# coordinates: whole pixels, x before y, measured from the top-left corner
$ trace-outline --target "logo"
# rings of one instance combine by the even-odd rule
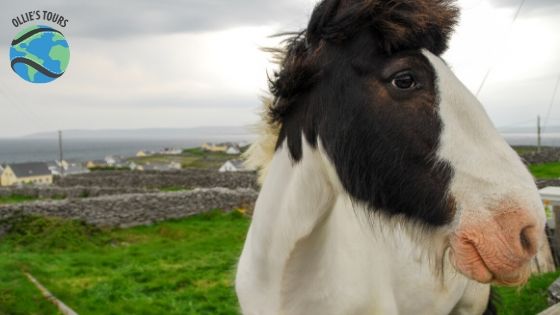
[[[70,57],[70,52],[68,43],[63,34],[59,31],[49,26],[41,25],[34,25],[26,27],[15,36],[11,44],[10,53],[10,63],[11,67],[16,74],[23,79],[29,82],[36,83],[47,83],[55,80],[63,75],[67,69]],[[20,25],[30,20],[18,19],[21,23],[14,23],[14,25]]]

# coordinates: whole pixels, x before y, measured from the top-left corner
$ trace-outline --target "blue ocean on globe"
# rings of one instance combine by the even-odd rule
[[[38,64],[42,70],[55,75],[60,75],[64,73],[68,64],[69,58],[69,46],[63,35],[54,31],[49,27],[45,26],[33,26],[20,33],[16,39],[36,29],[44,29],[46,30],[35,34],[15,45],[10,48],[10,60],[12,61],[16,58],[20,57]],[[58,78],[46,75],[37,69],[23,62],[19,62],[12,65],[13,69],[19,76],[27,81],[35,83],[48,83]]]

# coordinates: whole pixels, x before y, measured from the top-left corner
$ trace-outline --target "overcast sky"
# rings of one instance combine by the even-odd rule
[[[160,1],[146,0],[92,1],[62,0],[2,1],[0,7],[0,137],[19,136],[36,132],[63,129],[84,129],[219,126],[248,125],[257,122],[258,98],[266,88],[266,71],[273,68],[267,55],[259,51],[259,47],[273,45],[276,41],[266,37],[277,32],[299,30],[304,27],[315,2],[310,0],[176,0]],[[532,124],[538,114],[546,116],[554,87],[560,72],[560,0],[527,0],[515,24],[511,23],[521,0],[459,0],[463,16],[444,57],[470,90],[476,91],[488,69],[493,69],[479,97],[497,126]],[[67,71],[60,79],[45,85],[27,83],[11,71],[9,63],[9,48],[12,38],[20,29],[11,24],[12,19],[29,10],[49,10],[63,15],[70,20],[65,28],[54,26],[65,34],[72,53]],[[560,125],[560,94],[551,112],[548,124]]]

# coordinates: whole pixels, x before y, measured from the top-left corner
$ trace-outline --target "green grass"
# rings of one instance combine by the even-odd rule
[[[172,192],[185,191],[190,190],[184,187],[178,186],[168,186],[170,187],[165,187],[158,189],[162,192]]]
[[[140,165],[145,165],[149,163],[163,163],[165,164],[173,162],[186,163],[190,161],[194,160],[197,158],[183,156],[167,155],[150,155],[152,156],[139,157],[135,157],[129,158],[129,161],[132,161]]]
[[[78,222],[51,218],[27,218],[17,221],[9,235],[0,242],[0,315],[41,314],[57,314],[57,312],[22,275],[21,270],[30,272],[54,294],[81,315],[94,314],[238,314],[238,305],[233,288],[234,270],[249,223],[248,219],[237,213],[211,212],[180,220],[163,222],[152,226],[134,228],[123,230],[106,230],[92,227]],[[560,274],[557,272],[533,277],[523,289],[507,288],[497,288],[501,298],[500,315],[535,314],[547,308],[546,289]]]
[[[555,179],[560,178],[560,162],[552,162],[554,163],[549,163],[529,165],[529,169],[533,175],[534,176],[538,179]]]
[[[98,230],[78,223],[53,219],[27,219],[17,224],[17,228],[0,245],[0,314],[50,314],[38,306],[34,308],[28,302],[37,297],[20,273],[20,269],[29,271],[54,294],[81,315],[88,314],[237,314],[238,307],[233,287],[234,269],[250,221],[236,212],[227,214],[212,212],[182,220],[165,222],[153,226],[111,231]],[[12,302],[2,304],[2,299]]]
[[[148,163],[162,163],[166,164],[172,162],[179,162],[183,168],[217,169],[221,166],[228,160],[235,159],[239,159],[241,155],[230,155],[223,152],[208,152],[199,147],[193,148],[184,149],[180,155],[165,155],[159,154],[143,157],[135,157],[128,159],[140,165],[144,165]],[[241,152],[245,152],[249,146],[239,148]]]
[[[239,158],[235,155],[228,155],[224,153],[216,153],[206,152],[203,154],[186,154],[178,156],[166,155],[156,155],[144,157],[136,157],[128,159],[140,165],[145,165],[149,163],[160,163],[167,164],[173,162],[177,162],[181,164],[183,168],[192,168],[215,169],[219,168],[226,160]]]
[[[224,152],[209,152],[204,150],[200,147],[197,147],[193,148],[188,148],[183,150],[183,154],[188,155],[193,155],[202,156],[206,155],[221,156],[231,157],[231,155],[229,155]],[[239,148],[241,153],[242,153],[246,152],[249,147],[249,145],[247,145]]]
[[[66,198],[63,196],[53,196],[49,198],[41,198],[29,196],[19,195],[15,194],[17,195],[5,196],[0,196],[0,205],[5,204],[11,204],[22,203],[40,200],[62,200]]]
[[[0,204],[10,204],[26,202],[37,200],[39,199],[35,197],[24,196],[20,195],[14,195],[5,197],[4,196],[0,196]]]
[[[188,148],[183,150],[183,154],[189,155],[193,155],[202,156],[209,153],[209,152],[206,151],[199,147],[194,147],[196,148]]]
[[[536,314],[548,308],[547,297],[547,288],[560,276],[560,272],[553,272],[532,277],[528,283],[520,289],[503,287],[496,288],[501,300],[501,304],[498,309],[500,315],[521,315]]]
[[[36,288],[28,281],[20,270],[18,265],[1,258],[0,263],[0,289],[0,315],[29,315],[33,314],[42,315],[60,314],[54,305],[44,299]]]

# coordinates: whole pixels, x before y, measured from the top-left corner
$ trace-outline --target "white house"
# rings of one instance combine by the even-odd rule
[[[90,169],[85,166],[82,164],[72,164],[65,168],[64,171],[64,175],[73,175],[90,173]]]
[[[226,149],[226,154],[231,155],[239,155],[240,153],[240,151],[238,147],[236,146],[229,146],[227,150]]]
[[[140,166],[137,164],[133,161],[132,161],[128,163],[127,164],[129,169],[133,171],[136,170],[142,170],[137,168]]]
[[[171,169],[175,169],[179,170],[182,169],[182,165],[181,163],[176,161],[172,161],[169,165]]]
[[[70,160],[56,161],[58,168],[57,168],[52,164],[48,165],[49,168],[54,175],[61,175],[61,168],[65,175],[71,175],[89,173],[90,171],[88,167],[90,162],[84,163],[81,161],[73,159],[68,159]]]
[[[48,168],[51,172],[52,175],[61,175],[60,168],[58,161],[49,161],[47,162],[46,163]]]
[[[116,167],[121,166],[123,162],[123,158],[119,156],[115,156],[109,155],[110,156],[106,156],[104,160],[108,166],[112,167]]]
[[[250,170],[246,168],[242,160],[228,160],[220,167],[219,172],[233,172],[250,171]]]

